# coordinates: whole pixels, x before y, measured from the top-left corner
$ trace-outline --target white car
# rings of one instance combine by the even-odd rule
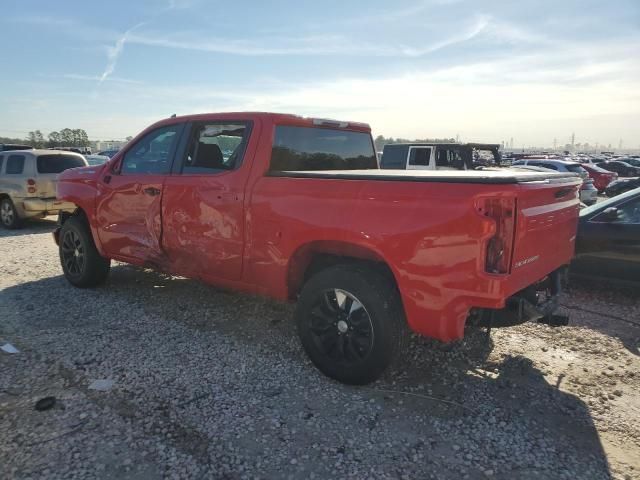
[[[83,167],[89,165],[82,155],[71,152],[56,150],[34,150],[17,150],[0,152],[0,222],[6,228],[12,229],[20,226],[21,220],[29,218],[58,214],[62,211],[73,212],[76,207],[73,203],[57,201],[56,196],[57,175],[61,172],[70,168]]]

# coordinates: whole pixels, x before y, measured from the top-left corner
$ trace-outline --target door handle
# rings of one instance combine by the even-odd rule
[[[160,189],[158,189],[154,187],[148,187],[143,190],[144,193],[151,196],[156,196],[160,194],[161,193]]]

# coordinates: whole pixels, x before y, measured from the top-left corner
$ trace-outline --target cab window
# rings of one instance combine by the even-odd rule
[[[171,161],[182,126],[183,125],[173,125],[159,128],[149,133],[129,148],[123,159],[120,172],[123,174],[164,174],[170,172]]]
[[[238,168],[242,162],[248,138],[249,125],[241,122],[236,123],[216,123],[196,124],[193,128],[182,171],[184,173],[216,173]]]

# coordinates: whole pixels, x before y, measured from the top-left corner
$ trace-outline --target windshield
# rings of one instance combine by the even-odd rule
[[[629,191],[593,205],[585,208],[580,211],[580,217],[587,216],[591,214],[605,209],[640,193],[640,187]]]
[[[72,155],[64,155],[52,154],[50,155],[40,155],[37,159],[37,167],[38,173],[49,174],[56,174],[71,168],[82,167],[86,166],[86,164],[81,157],[79,157]]]

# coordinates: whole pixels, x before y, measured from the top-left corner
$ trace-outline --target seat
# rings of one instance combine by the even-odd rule
[[[199,143],[195,161],[193,165],[195,167],[217,169],[221,169],[225,168],[223,156],[221,149],[217,144],[213,144]]]

